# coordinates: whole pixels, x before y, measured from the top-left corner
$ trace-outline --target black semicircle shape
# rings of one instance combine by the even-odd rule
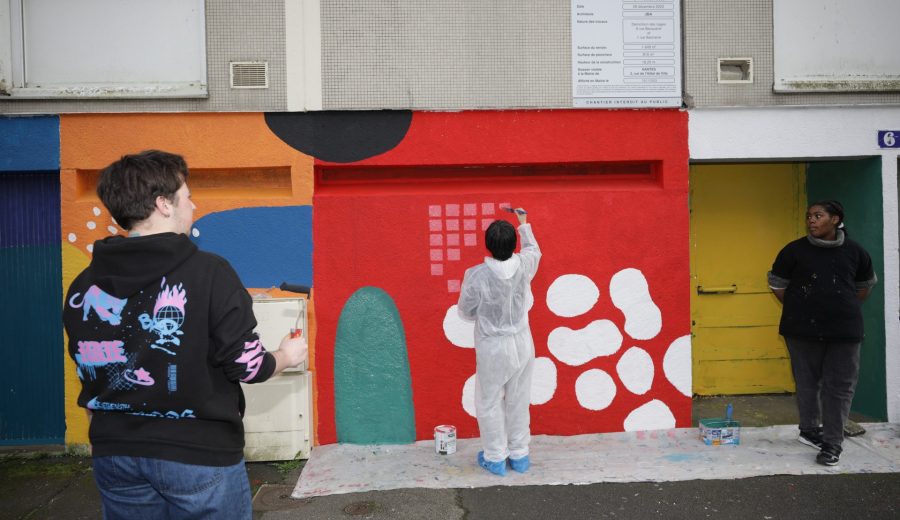
[[[392,111],[331,111],[309,112],[275,112],[265,113],[265,120],[271,131],[287,144],[299,151],[323,161],[339,163],[348,163],[363,160],[389,151],[402,141],[410,126],[413,112],[408,110]]]

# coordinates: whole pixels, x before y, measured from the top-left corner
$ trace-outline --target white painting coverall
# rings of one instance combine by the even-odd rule
[[[534,303],[530,285],[537,271],[541,252],[528,223],[518,226],[522,250],[503,262],[486,256],[484,262],[467,270],[461,288],[457,311],[462,319],[475,322],[476,379],[475,390],[475,406],[485,460],[492,462],[504,461],[508,457],[518,459],[529,454],[530,430],[529,410],[534,353],[534,345],[529,325],[528,312]]]

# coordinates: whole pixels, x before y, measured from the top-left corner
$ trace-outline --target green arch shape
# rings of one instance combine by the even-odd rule
[[[403,323],[394,301],[384,290],[374,287],[362,287],[352,294],[345,303],[339,318],[335,343],[334,364],[335,416],[338,442],[356,444],[395,444],[415,442],[415,422],[410,371]]]

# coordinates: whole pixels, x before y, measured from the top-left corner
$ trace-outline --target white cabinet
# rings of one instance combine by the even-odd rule
[[[287,370],[263,383],[242,386],[246,401],[244,423],[246,443],[244,453],[246,461],[286,460],[309,457],[312,434],[312,375],[305,364],[295,369]],[[303,330],[303,336],[307,338],[306,300],[300,298],[254,299],[253,308],[258,324],[257,331],[264,346],[269,350],[276,350],[284,336],[299,325]]]

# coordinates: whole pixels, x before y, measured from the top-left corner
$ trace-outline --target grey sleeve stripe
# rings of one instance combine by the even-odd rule
[[[790,280],[776,276],[770,270],[767,274],[768,284],[771,289],[785,289],[788,287]]]
[[[877,284],[878,280],[877,275],[873,273],[872,279],[865,281],[859,281],[855,283],[856,289],[859,290],[865,289],[869,289],[873,287]]]

